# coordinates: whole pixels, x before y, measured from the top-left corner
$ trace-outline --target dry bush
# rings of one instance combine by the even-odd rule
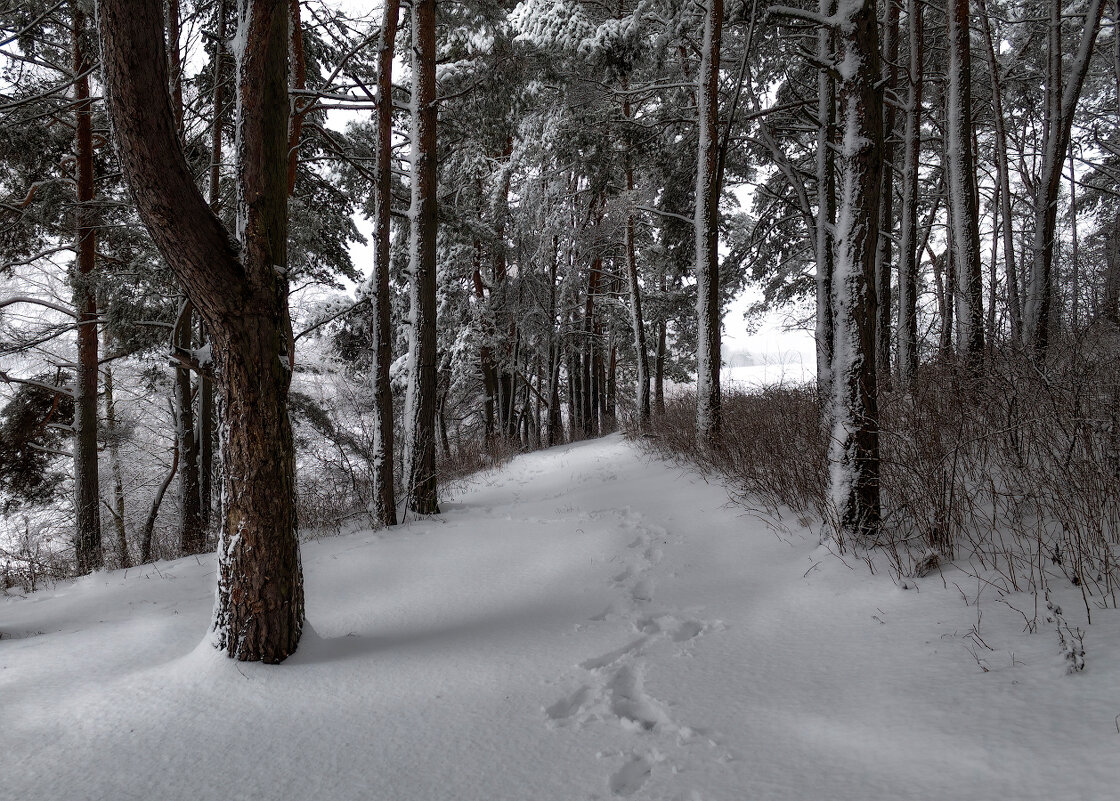
[[[753,393],[733,391],[723,397],[723,431],[718,447],[702,447],[694,435],[695,395],[682,394],[667,400],[665,414],[655,418],[645,439],[648,445],[662,454],[686,459],[707,472],[715,472],[729,478],[737,502],[775,514],[786,508],[800,516],[822,516],[827,477],[825,462],[827,439],[820,424],[820,408],[815,389],[805,387],[769,387]]]
[[[17,586],[23,592],[33,592],[40,587],[71,576],[72,560],[65,547],[57,547],[65,542],[65,529],[55,521],[47,519],[34,520],[26,516],[5,532],[4,540],[8,547],[0,547],[0,591],[5,592]]]
[[[1120,541],[1120,349],[1115,332],[1094,332],[1054,348],[1043,368],[1021,353],[996,353],[979,376],[950,363],[925,365],[909,391],[880,394],[882,525],[874,545],[886,548],[899,575],[922,571],[933,555],[997,572],[1007,590],[1043,591],[1049,578],[1061,574],[1082,591],[1086,606],[1116,606],[1117,546]],[[769,388],[753,394],[732,393],[724,401],[724,438],[716,449],[699,448],[693,435],[694,396],[676,397],[654,424],[647,440],[651,447],[728,477],[739,502],[773,512],[784,508],[825,521],[827,439],[819,423],[820,405],[813,389]]]

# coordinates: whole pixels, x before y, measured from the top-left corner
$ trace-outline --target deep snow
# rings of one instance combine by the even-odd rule
[[[1115,610],[1094,610],[1084,673],[1067,675],[1052,623],[1030,635],[992,587],[953,568],[901,588],[884,573],[830,554],[807,529],[760,520],[726,504],[726,491],[686,470],[651,458],[617,436],[524,456],[462,491],[437,519],[308,543],[303,549],[309,626],[298,653],[279,667],[233,663],[202,644],[213,601],[213,556],[96,575],[25,597],[0,598],[0,798],[11,801],[102,799],[352,799],[364,801],[569,801],[616,797],[700,801],[756,799],[1110,799],[1120,785],[1120,625]],[[1067,602],[1066,619],[1084,627],[1084,611]],[[1007,596],[1020,609],[1032,600]]]

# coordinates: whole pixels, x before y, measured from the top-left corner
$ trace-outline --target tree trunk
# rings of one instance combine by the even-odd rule
[[[581,372],[582,413],[581,418],[583,426],[582,436],[586,438],[592,437],[596,435],[597,404],[595,364],[596,355],[595,328],[595,300],[598,293],[598,283],[601,261],[597,257],[592,263],[588,275],[587,293],[585,297],[583,343],[580,368]]]
[[[518,435],[517,426],[515,378],[516,356],[511,366],[511,345],[519,336],[517,321],[511,313],[511,302],[508,283],[505,223],[508,212],[508,196],[510,187],[513,140],[508,136],[500,156],[502,165],[500,172],[499,184],[491,212],[494,234],[494,242],[492,252],[492,271],[491,303],[497,331],[506,331],[506,337],[501,343],[499,358],[496,364],[496,384],[498,407],[498,424],[503,437],[514,440]]]
[[[909,84],[903,145],[904,155],[899,250],[898,338],[898,372],[903,389],[909,388],[917,372],[918,360],[917,296],[918,291],[920,244],[917,240],[917,219],[919,195],[919,161],[921,141],[921,103],[923,84],[923,27],[924,5],[918,0],[908,0],[907,13],[909,44]]]
[[[1086,12],[1084,27],[1078,49],[1073,59],[1068,82],[1062,87],[1061,7],[1057,0],[1051,0],[1052,19],[1048,49],[1049,77],[1047,89],[1047,123],[1044,143],[1041,175],[1035,190],[1035,229],[1032,243],[1033,259],[1024,313],[1025,335],[1037,359],[1044,358],[1049,344],[1053,287],[1052,271],[1057,213],[1057,202],[1074,113],[1090,63],[1104,8],[1104,0],[1092,0]]]
[[[172,403],[178,444],[180,486],[179,531],[181,554],[195,554],[204,551],[205,539],[200,507],[198,443],[196,439],[191,375],[189,369],[173,359],[174,378]],[[168,0],[168,47],[172,109],[180,141],[185,141],[181,58],[179,50],[180,28],[180,10],[178,0]],[[193,308],[189,300],[184,298],[181,302],[170,344],[172,350],[182,355],[191,350],[193,328],[192,324]]]
[[[211,131],[211,147],[209,171],[208,204],[216,215],[220,206],[220,170],[222,158],[222,123],[226,106],[223,62],[223,53],[226,36],[227,0],[220,0],[217,7],[217,31],[215,49],[213,84],[213,119]],[[209,533],[211,526],[211,512],[213,504],[212,480],[214,473],[213,447],[215,418],[215,396],[214,383],[208,375],[204,373],[198,376],[199,412],[197,418],[197,438],[199,445],[199,494],[203,528]],[[211,344],[205,322],[199,320],[199,343],[204,347]]]
[[[195,429],[191,376],[189,370],[178,365],[175,370],[175,420],[181,466],[179,473],[181,498],[179,519],[180,553],[185,554],[196,554],[204,551],[206,534],[202,521],[199,486],[199,452]],[[172,338],[174,348],[180,353],[189,352],[191,345],[193,307],[189,300],[183,300]]]
[[[719,147],[719,68],[724,5],[723,0],[708,0],[698,82],[698,164],[695,197],[695,230],[697,309],[697,397],[696,426],[698,439],[706,447],[718,442],[722,424],[720,374],[721,358],[720,336],[721,330],[719,287],[718,239],[719,229],[719,188],[717,179]]]
[[[183,81],[181,54],[179,46],[181,34],[180,23],[180,5],[179,0],[168,0],[167,7],[167,20],[169,83],[176,129],[182,140],[184,132]]]
[[[845,134],[841,146],[842,201],[835,236],[835,271],[833,279],[834,343],[832,371],[832,434],[829,453],[830,471],[830,500],[839,535],[843,538],[866,536],[877,531],[880,519],[877,390],[874,353],[875,257],[882,166],[880,145],[882,136],[881,95],[876,86],[881,79],[875,0],[864,0],[848,9],[837,31],[841,50],[836,62],[852,64],[854,68],[843,73],[839,85],[839,109]]]
[[[289,0],[289,33],[290,85],[293,90],[304,90],[306,86],[306,61],[303,41],[300,11],[300,0]],[[289,197],[294,194],[303,124],[305,113],[302,109],[311,102],[308,98],[298,97],[292,105],[288,126],[287,169],[287,190]],[[396,9],[397,3],[387,3],[382,22],[384,32],[390,4]],[[393,30],[395,34],[396,21],[393,20]],[[380,57],[381,53],[379,45],[379,69],[381,64]],[[382,74],[379,70],[379,87]]]
[[[559,236],[553,235],[552,256],[550,263],[549,322],[549,383],[547,421],[547,445],[550,447],[563,442],[563,424],[560,406],[560,368],[562,360],[562,330],[556,330],[557,320],[557,287]]]
[[[394,468],[394,441],[393,400],[389,369],[392,361],[392,343],[390,278],[391,211],[392,193],[392,69],[399,12],[399,0],[386,0],[383,11],[381,33],[378,48],[378,106],[376,114],[377,140],[376,183],[373,191],[375,232],[374,265],[371,290],[373,309],[373,372],[374,449],[373,470],[374,492],[374,515],[378,523],[384,526],[397,525]]]
[[[951,0],[948,6],[948,90],[946,110],[946,173],[948,181],[948,203],[953,245],[951,252],[957,279],[955,287],[959,355],[970,368],[977,369],[983,357],[984,339],[983,294],[975,165],[972,147],[970,42],[968,0]]]
[[[286,404],[291,375],[292,331],[287,305],[287,87],[288,9],[285,0],[249,0],[243,5],[238,63],[238,244],[234,243],[199,192],[178,144],[170,101],[160,1],[154,0],[99,0],[99,16],[108,107],[116,135],[121,164],[147,228],[209,328],[222,397],[223,517],[218,560],[218,589],[212,628],[214,645],[240,660],[280,662],[296,649],[304,621],[303,587],[296,530],[293,439]]]
[[[177,472],[179,463],[179,453],[178,436],[172,442],[172,462],[166,476],[159,486],[154,496],[140,536],[140,564],[146,564],[152,561],[152,545],[154,529],[164,497]]]
[[[77,572],[84,575],[103,566],[97,439],[98,353],[97,313],[94,270],[96,265],[96,224],[92,202],[94,198],[94,169],[91,102],[88,76],[84,74],[92,64],[83,46],[86,29],[86,17],[80,6],[72,5],[72,42],[76,119],[75,149],[77,178],[76,261],[71,276],[77,322],[77,361],[74,422],[75,436],[74,450],[76,530],[74,540]]]
[[[894,212],[894,164],[895,106],[887,103],[883,110],[884,128],[882,150],[882,186],[880,196],[879,227],[875,263],[877,316],[876,329],[876,357],[878,378],[884,388],[889,389],[892,317],[891,311],[892,255],[892,239]],[[892,93],[896,93],[898,85],[899,0],[884,0],[882,82]]]
[[[983,26],[992,97],[998,187],[1003,230],[1003,244],[1011,343],[1016,347],[1020,344],[1022,336],[1022,305],[1020,297],[1018,275],[1015,262],[1014,234],[1010,185],[1010,170],[1007,139],[1002,100],[1002,87],[989,18],[985,0],[979,0],[981,21]]]
[[[104,390],[106,430],[113,487],[113,516],[117,537],[118,564],[120,568],[128,568],[133,565],[128,544],[125,514],[125,501],[120,457],[119,438],[120,434],[117,425],[114,391],[113,372],[111,364],[105,366],[103,386]]]
[[[651,416],[651,393],[646,335],[643,316],[638,271],[635,240],[635,222],[633,214],[628,212],[624,236],[628,284],[630,299],[630,316],[637,362],[637,375],[636,398],[639,431],[648,428]],[[633,193],[635,188],[629,127],[625,139],[625,170],[627,191]],[[623,115],[628,124],[631,116],[631,106],[627,95],[623,102]],[[613,380],[614,360],[614,348],[611,352],[611,371]],[[629,89],[624,80],[623,89]]]
[[[816,295],[816,369],[818,393],[824,398],[831,397],[833,339],[833,327],[832,288],[834,255],[832,233],[835,216],[835,165],[830,150],[833,139],[835,88],[831,70],[822,67],[818,71],[818,85],[817,106],[818,126],[816,159],[817,213],[815,229]],[[816,56],[821,65],[828,64],[832,58],[831,45],[833,33],[829,27],[823,25],[818,29]],[[835,0],[819,0],[818,11],[823,18],[832,15]]]
[[[664,384],[667,343],[667,321],[662,313],[657,323],[657,341],[654,372],[654,411],[659,416],[663,416],[665,412],[665,401]],[[667,287],[664,269],[662,269],[659,278],[659,291],[664,298]]]
[[[439,513],[435,456],[436,368],[436,296],[437,292],[436,257],[437,214],[436,85],[435,0],[416,0],[412,12],[413,63],[412,112],[412,196],[410,236],[411,307],[412,327],[408,408],[409,447],[407,476],[410,509],[421,514]]]
[[[1115,325],[1120,325],[1120,212],[1113,219],[1106,243],[1106,270],[1105,283],[1101,313],[1101,317]]]

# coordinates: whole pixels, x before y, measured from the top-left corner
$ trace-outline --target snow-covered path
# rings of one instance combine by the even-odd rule
[[[353,799],[363,801],[577,801],[623,797],[693,801],[757,799],[1109,799],[1120,785],[1116,716],[1120,711],[1120,624],[1115,611],[1096,611],[1087,643],[1089,670],[1066,677],[1051,629],[1026,636],[1011,609],[960,576],[930,577],[909,591],[825,552],[808,531],[780,532],[726,505],[726,492],[686,470],[648,458],[618,436],[524,456],[444,503],[444,516],[382,532],[326,539],[304,546],[309,628],[297,654],[281,667],[234,664],[200,644],[212,605],[213,558],[186,559],[124,572],[103,573],[24,598],[0,598],[0,799],[10,801],[104,799]],[[961,602],[978,590],[982,614]],[[988,651],[967,634],[975,626]]]

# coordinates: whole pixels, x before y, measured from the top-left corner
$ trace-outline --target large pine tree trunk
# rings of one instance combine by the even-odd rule
[[[881,78],[875,0],[852,4],[837,30],[840,51],[837,62],[851,67],[842,71],[839,86],[839,112],[844,136],[841,146],[841,202],[835,234],[835,270],[833,278],[834,344],[832,368],[832,434],[829,454],[831,506],[840,535],[846,539],[876,532],[880,519],[877,396],[874,331],[875,251],[881,182],[881,95],[876,85]]]
[[[98,352],[97,309],[94,272],[96,264],[96,222],[93,218],[94,172],[92,125],[92,108],[87,71],[92,62],[85,51],[86,17],[79,5],[72,5],[72,48],[76,114],[75,147],[77,178],[76,262],[71,277],[77,321],[77,367],[74,422],[75,434],[74,450],[76,527],[74,544],[78,574],[84,574],[100,568],[103,563],[101,528],[97,438],[98,410]]]
[[[719,438],[722,422],[720,375],[721,350],[720,341],[721,330],[718,263],[719,188],[717,179],[719,148],[719,67],[724,5],[722,0],[708,0],[698,81],[698,165],[695,195],[695,236],[697,303],[697,397],[696,426],[698,439],[706,445],[714,444]]]
[[[436,252],[437,218],[436,87],[435,0],[416,0],[412,13],[413,65],[412,109],[412,197],[410,239],[411,303],[412,327],[408,408],[408,427],[410,439],[408,454],[408,483],[409,505],[414,512],[425,514],[439,513],[435,456],[435,432],[437,395],[436,332]]]
[[[300,0],[289,0],[289,31],[290,85],[293,90],[304,90],[306,86],[306,59],[304,50],[300,9]],[[294,193],[299,159],[299,151],[305,114],[304,108],[310,101],[301,97],[292,107],[292,112],[289,117],[288,128],[287,173],[287,190],[290,197]],[[383,27],[386,22],[383,16]],[[388,7],[384,13],[388,15]],[[393,27],[395,33],[395,19]]]
[[[221,382],[224,503],[218,562],[218,589],[212,629],[214,646],[241,660],[280,662],[296,649],[304,621],[303,587],[296,530],[293,439],[286,405],[291,373],[292,333],[287,304],[287,87],[288,9],[285,0],[246,0],[241,9],[242,27],[238,57],[238,247],[201,196],[178,143],[168,90],[161,3],[155,0],[99,0],[99,17],[108,103],[122,166],[148,230],[207,324],[212,338],[215,365]]]
[[[948,7],[948,90],[946,110],[946,173],[948,181],[948,203],[953,245],[951,254],[957,279],[955,287],[959,355],[969,367],[977,367],[983,356],[984,341],[983,292],[975,166],[972,148],[970,42],[968,0],[950,0]]]
[[[377,169],[374,191],[375,252],[371,291],[373,308],[373,371],[374,451],[373,469],[375,518],[381,525],[388,526],[397,524],[394,474],[394,445],[393,400],[389,369],[392,357],[391,337],[390,255],[392,184],[392,68],[400,0],[386,0],[382,18],[382,26],[378,49],[378,107],[376,115]]]
[[[923,22],[924,6],[917,0],[908,0],[907,13],[909,48],[909,85],[903,142],[904,157],[899,247],[898,339],[898,372],[903,389],[909,387],[917,371],[918,361],[917,302],[919,250],[917,219],[919,192],[919,160],[921,140],[921,103],[923,83]]]

